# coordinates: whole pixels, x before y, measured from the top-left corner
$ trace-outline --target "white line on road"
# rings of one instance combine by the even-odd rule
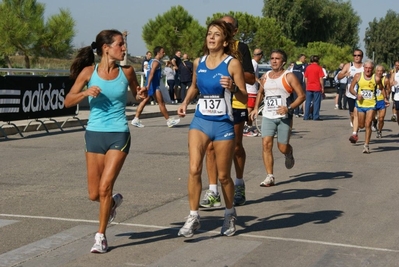
[[[340,243],[329,242],[313,240],[302,239],[290,238],[277,237],[256,235],[250,234],[240,234],[240,236],[259,239],[264,239],[295,242],[315,244],[331,246],[340,247],[353,248],[358,249],[378,251],[385,252],[392,252],[399,253],[399,250],[396,250],[384,248],[371,247]],[[74,219],[57,217],[35,216],[26,215],[6,214],[0,214],[0,216],[6,217],[21,218],[40,219],[49,220],[70,221],[75,222],[94,223],[98,223],[98,221],[94,220]],[[137,224],[129,223],[122,223],[112,222],[113,225],[118,225],[138,227],[146,228],[163,229],[172,229],[179,230],[179,228],[172,227],[168,227],[152,225]],[[219,234],[219,231],[208,231],[198,230],[198,232],[209,233],[214,233]]]

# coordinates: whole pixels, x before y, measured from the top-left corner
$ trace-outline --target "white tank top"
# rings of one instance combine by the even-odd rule
[[[351,61],[350,72],[350,76],[348,78],[346,92],[346,96],[353,99],[356,99],[357,97],[351,94],[349,90],[350,86],[354,76],[358,73],[363,72],[363,66],[357,69]],[[355,91],[357,91],[357,86],[355,86]]]
[[[264,103],[265,107],[263,111],[263,116],[270,119],[278,119],[287,118],[289,114],[281,115],[277,114],[277,110],[279,106],[287,106],[287,100],[290,96],[293,91],[292,87],[289,84],[286,78],[286,74],[290,72],[286,70],[283,74],[279,77],[275,79],[270,78],[269,75],[271,71],[267,72],[266,76],[266,80],[264,84],[264,93],[265,91]]]

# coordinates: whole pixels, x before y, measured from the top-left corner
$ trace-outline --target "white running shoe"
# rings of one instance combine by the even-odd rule
[[[143,128],[144,126],[138,118],[134,118],[131,123],[132,125],[139,128]]]
[[[112,198],[113,198],[114,204],[112,208],[111,209],[108,223],[110,223],[115,219],[116,215],[116,208],[120,206],[122,204],[123,200],[123,196],[119,193],[115,194],[114,194]]]
[[[91,253],[106,253],[108,250],[108,246],[106,238],[104,234],[100,233],[96,233],[95,238],[95,242],[92,248],[91,249]]]
[[[178,236],[191,237],[195,234],[193,233],[200,228],[200,217],[201,216],[189,215],[183,227],[179,230],[178,235]]]
[[[370,152],[369,145],[366,145],[365,143],[364,148],[362,152],[366,154],[370,154]]]
[[[263,182],[260,183],[260,186],[263,187],[267,187],[274,186],[275,184],[275,179],[273,175],[272,174],[268,174]]]
[[[180,121],[179,117],[178,119],[176,119],[172,117],[171,116],[168,120],[167,118],[167,125],[168,127],[172,127],[176,125],[180,122]]]

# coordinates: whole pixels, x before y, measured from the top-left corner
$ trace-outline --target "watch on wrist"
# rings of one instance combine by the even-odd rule
[[[290,106],[288,106],[287,110],[288,108],[288,114],[292,115],[293,113],[293,108]]]

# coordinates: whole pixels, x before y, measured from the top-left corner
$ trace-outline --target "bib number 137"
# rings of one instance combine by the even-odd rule
[[[199,101],[199,109],[202,114],[205,115],[215,116],[216,115],[222,115],[226,114],[226,107],[225,100],[222,98],[200,98]]]

